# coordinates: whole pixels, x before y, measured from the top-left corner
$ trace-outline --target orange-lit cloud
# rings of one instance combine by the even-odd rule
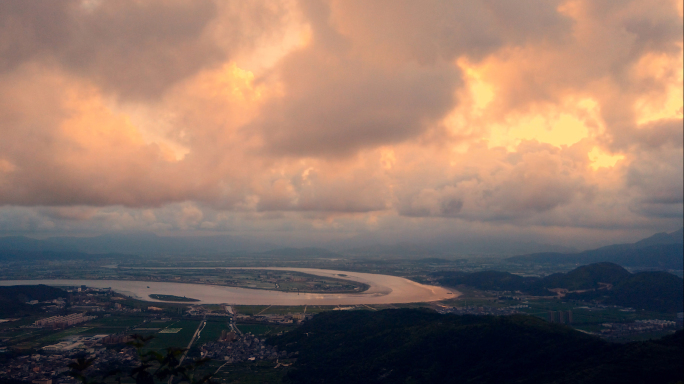
[[[491,1],[405,1],[271,0],[239,2],[173,0],[98,2],[73,0],[61,2],[6,1],[0,4],[0,232],[69,232],[131,229],[291,234],[295,237],[377,235],[389,238],[465,227],[484,235],[508,226],[553,237],[555,228],[567,228],[578,239],[589,236],[585,228],[599,228],[612,237],[621,231],[669,230],[682,224],[682,2],[652,1],[527,0],[515,3]]]

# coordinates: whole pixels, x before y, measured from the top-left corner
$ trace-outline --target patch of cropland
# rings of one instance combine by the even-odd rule
[[[523,277],[506,272],[494,271],[486,271],[469,273],[461,272],[435,272],[430,275],[443,285],[455,287],[464,285],[483,290],[506,291],[519,291],[527,294],[543,296],[556,295],[550,289],[560,289],[567,290],[567,298],[578,300],[592,300],[604,303],[660,312],[674,313],[681,312],[684,305],[684,288],[682,278],[665,272],[641,272],[633,274],[616,264],[604,262],[579,267],[567,273],[556,273],[543,278],[533,277]]]
[[[398,309],[374,312],[366,311],[330,312],[319,314],[303,326],[288,333],[268,340],[279,348],[299,352],[299,358],[283,381],[290,383],[424,383],[458,382],[497,383],[507,382],[524,383],[605,383],[632,382],[665,383],[675,382],[684,376],[684,345],[681,331],[659,340],[624,344],[612,344],[558,324],[551,324],[531,316],[470,316],[442,315],[426,310]]]
[[[152,331],[147,334],[143,331],[134,331],[147,336],[154,334],[154,337],[145,345],[144,350],[146,351],[155,350],[159,352],[165,351],[169,348],[185,348],[192,338],[200,324],[199,320],[179,320],[169,327],[160,330],[165,330],[165,332]]]

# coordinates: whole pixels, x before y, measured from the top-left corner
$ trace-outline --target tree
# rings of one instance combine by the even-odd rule
[[[69,374],[84,384],[100,384],[113,377],[120,383],[123,377],[133,378],[137,384],[154,384],[156,380],[163,381],[175,378],[176,383],[199,384],[212,384],[211,374],[199,378],[195,378],[195,370],[206,363],[211,359],[205,358],[180,365],[180,357],[187,349],[169,347],[165,354],[154,351],[143,353],[142,349],[154,336],[145,337],[137,334],[131,336],[133,340],[127,344],[135,347],[141,363],[129,370],[125,370],[120,367],[115,367],[102,376],[90,376],[87,370],[95,363],[95,358],[80,357],[68,366],[71,370]]]

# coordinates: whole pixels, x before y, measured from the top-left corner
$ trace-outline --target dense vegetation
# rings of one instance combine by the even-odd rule
[[[581,293],[574,293],[568,294],[567,299],[584,300],[598,300],[604,303],[661,312],[682,312],[683,308],[684,296],[683,279],[666,272],[641,272],[629,276],[617,282],[611,290],[599,290]]]
[[[443,272],[435,272],[430,275],[437,278],[442,285],[454,287],[461,285],[471,286],[483,290],[506,291],[519,291],[541,295],[551,295],[552,293],[546,290],[539,284],[540,279],[535,277],[522,277],[508,272],[494,271],[486,271],[470,273],[458,271],[447,271]]]
[[[153,299],[164,301],[185,302],[196,302],[201,301],[193,298],[181,297],[173,295],[155,294],[150,294],[149,297]]]
[[[66,298],[68,293],[61,289],[44,285],[26,285],[22,286],[0,286],[0,316],[15,316],[33,312],[41,309],[25,303],[33,300],[42,301],[53,300],[61,297]]]
[[[290,383],[443,383],[451,382],[500,383],[672,383],[684,378],[684,341],[681,331],[658,341],[612,344],[558,324],[551,324],[530,316],[509,316],[505,317],[441,315],[427,310],[398,309],[375,312],[365,311],[333,311],[320,314],[300,328],[269,340],[283,349],[299,351],[299,358],[284,380]]]
[[[554,295],[548,289],[561,288],[572,291],[581,290],[586,292],[568,294],[567,299],[584,300],[596,300],[608,304],[612,304],[641,309],[670,313],[681,312],[684,305],[684,286],[681,278],[665,272],[643,272],[632,274],[617,264],[604,262],[579,267],[567,273],[556,273],[543,278],[518,276],[507,272],[487,271],[471,273],[459,272],[436,272],[431,275],[437,278],[442,285],[455,287],[459,285],[465,285],[484,290],[511,291],[518,291],[534,295]]]

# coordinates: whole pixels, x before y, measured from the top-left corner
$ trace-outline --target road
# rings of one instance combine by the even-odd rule
[[[198,326],[197,330],[194,334],[181,358],[178,365],[180,366],[183,362],[186,356],[194,342],[199,339],[201,332],[206,325],[206,314],[205,316]],[[169,379],[168,384],[172,384],[174,376],[171,376]]]
[[[241,336],[243,335],[241,331],[239,330],[235,324],[235,315],[234,315],[232,316],[231,317],[230,326],[233,331],[239,336]]]

